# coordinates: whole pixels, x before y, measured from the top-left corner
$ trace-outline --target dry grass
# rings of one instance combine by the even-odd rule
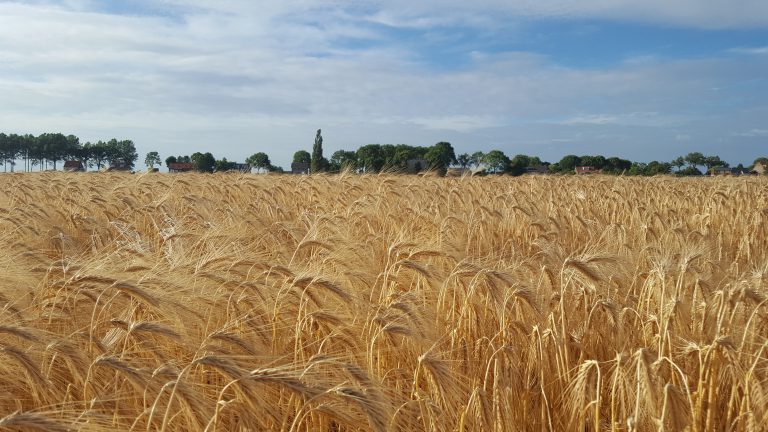
[[[315,176],[56,174],[0,175],[0,242],[0,395],[0,428],[27,430],[175,430],[388,431],[625,430],[760,431],[768,422],[768,181],[756,178],[696,179],[596,177],[480,178],[447,179],[403,176]]]

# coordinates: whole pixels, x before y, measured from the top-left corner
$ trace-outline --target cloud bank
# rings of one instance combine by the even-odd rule
[[[568,153],[599,153],[639,159],[670,158],[689,151],[713,152],[738,162],[750,162],[762,150],[762,134],[748,132],[765,130],[768,60],[763,43],[688,58],[633,57],[578,67],[563,64],[556,55],[519,49],[504,40],[533,40],[540,22],[593,20],[627,21],[711,31],[760,31],[768,26],[768,3],[755,1],[732,2],[660,1],[643,2],[590,0],[583,2],[485,1],[473,6],[466,2],[294,1],[289,2],[144,0],[125,5],[103,1],[0,2],[0,131],[22,133],[61,131],[93,140],[115,137],[134,138],[141,154],[154,149],[165,155],[211,150],[218,157],[243,160],[250,154],[266,150],[278,164],[288,164],[293,151],[310,148],[316,128],[323,128],[328,152],[375,142],[427,145],[449,139],[459,151],[499,148],[510,154],[529,153],[555,160]]]

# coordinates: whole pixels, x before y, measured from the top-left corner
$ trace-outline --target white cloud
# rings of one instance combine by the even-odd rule
[[[742,137],[768,137],[768,129],[760,129],[756,128],[747,131],[734,133],[735,136]]]
[[[605,19],[678,25],[700,28],[755,28],[768,26],[768,2],[761,0],[739,0],[736,5],[732,0],[647,0],[643,1],[629,0],[552,0],[548,1],[532,0],[487,0],[475,2],[467,2],[463,0],[426,0],[418,2],[407,0],[369,0],[362,3],[375,5],[379,9],[387,11],[385,22],[395,26],[418,22],[419,17],[431,16],[434,22],[446,21],[471,23],[479,16],[495,15],[509,19],[537,19],[544,18],[567,19]],[[443,11],[436,15],[440,18],[435,18],[435,11]],[[382,16],[381,11],[374,16]]]
[[[738,54],[755,55],[764,55],[768,54],[768,46],[762,46],[764,47],[740,48],[734,48],[728,51]]]
[[[531,152],[548,151],[542,142],[575,145],[590,143],[638,142],[657,133],[651,129],[676,128],[658,135],[673,142],[675,135],[691,134],[682,127],[696,123],[721,124],[739,116],[746,103],[737,96],[726,114],[718,112],[718,102],[734,94],[729,85],[762,78],[768,65],[751,62],[747,68],[739,59],[627,62],[611,68],[567,69],[538,54],[525,52],[477,52],[469,56],[470,64],[459,70],[438,70],[424,65],[416,54],[386,41],[372,24],[419,29],[450,25],[504,25],[506,17],[611,17],[625,13],[604,1],[568,2],[442,2],[404,3],[292,0],[287,2],[144,0],[165,13],[116,15],[96,11],[104,2],[74,0],[62,3],[0,3],[0,131],[25,133],[58,130],[92,140],[119,135],[135,139],[142,152],[158,149],[175,155],[212,147],[230,159],[242,159],[253,152],[265,150],[278,162],[287,160],[295,150],[311,144],[315,129],[322,127],[330,146],[353,148],[368,142],[406,142],[423,146],[445,139],[457,140],[457,146],[527,146]],[[642,19],[669,22],[683,10],[664,1],[644,2]],[[707,26],[705,17],[714,16],[722,2],[714,1],[691,13],[686,25]],[[763,3],[745,3],[758,16]],[[764,118],[752,109],[743,121]],[[751,25],[735,16],[722,21]],[[549,151],[561,154],[563,145]]]

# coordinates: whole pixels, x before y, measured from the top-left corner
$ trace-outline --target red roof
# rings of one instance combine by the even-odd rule
[[[575,169],[576,174],[580,174],[595,173],[600,171],[595,168],[596,167],[588,166],[576,166]]]
[[[188,171],[193,169],[193,164],[191,163],[171,163],[167,165],[170,170],[181,171]]]

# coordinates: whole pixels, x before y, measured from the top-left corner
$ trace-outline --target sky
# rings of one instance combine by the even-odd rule
[[[353,150],[370,143],[429,146],[440,141],[451,142],[457,153],[500,149],[508,155],[529,154],[554,163],[567,154],[616,156],[642,162],[667,161],[694,151],[720,156],[734,166],[768,154],[768,1],[762,0],[317,0],[260,1],[256,0],[0,0],[0,133],[60,132],[80,136],[81,142],[132,138],[140,155],[139,168],[147,151],[158,151],[162,157],[210,151],[217,158],[239,161],[256,152],[267,152],[273,163],[287,168],[296,150],[311,151],[317,129],[322,129],[326,158],[338,149]]]

